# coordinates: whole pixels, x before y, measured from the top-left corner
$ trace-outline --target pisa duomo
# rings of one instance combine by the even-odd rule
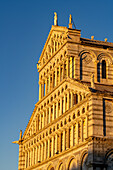
[[[69,17],[69,27],[59,26],[58,24],[57,13],[54,13],[54,24],[52,26],[38,62],[37,67],[39,74],[39,100],[35,105],[35,107],[30,119],[24,132],[20,131],[20,140],[12,142],[19,144],[19,151],[18,170],[113,170],[113,43],[108,42],[106,37],[104,41],[95,40],[93,35],[90,39],[81,37],[81,31],[73,27],[72,16]]]

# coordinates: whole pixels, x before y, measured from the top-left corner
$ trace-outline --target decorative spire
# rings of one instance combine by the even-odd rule
[[[57,27],[58,23],[57,18],[57,14],[58,13],[54,12],[54,25],[56,25]]]
[[[69,28],[73,29],[72,28],[72,15],[70,13],[69,20]]]
[[[19,140],[23,139],[22,138],[22,130],[20,130],[20,136]]]
[[[14,141],[11,143],[20,144],[22,141],[22,130],[20,130],[20,134],[19,141]]]

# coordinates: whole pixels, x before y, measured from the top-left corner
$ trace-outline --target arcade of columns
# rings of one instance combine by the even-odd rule
[[[81,92],[80,89],[76,90],[73,82],[70,78],[74,78],[75,72],[74,65],[75,67],[74,61],[74,57],[68,57],[66,62],[62,63],[57,67],[50,68],[50,72],[46,73],[46,75],[40,76],[39,85],[39,97],[40,99],[36,106],[38,108],[33,112],[36,112],[34,118],[30,127],[29,128],[29,132],[26,136],[26,140],[24,143],[23,148],[24,152],[23,153],[25,158],[24,162],[25,168],[29,168],[49,159],[53,157],[57,154],[61,154],[65,151],[74,147],[77,147],[80,143],[84,142],[84,140],[88,135],[88,118],[87,113],[89,110],[88,93],[86,94],[85,90]],[[38,137],[33,135],[37,133]],[[27,141],[30,136],[31,139]],[[70,84],[71,80],[73,83]],[[80,106],[78,110],[79,104]]]

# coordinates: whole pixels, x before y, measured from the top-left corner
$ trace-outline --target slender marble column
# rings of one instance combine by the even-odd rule
[[[53,116],[52,120],[56,119],[55,118],[55,103],[53,103]]]
[[[30,165],[30,154],[28,149],[28,168]]]
[[[25,168],[27,168],[27,151],[25,151]]]
[[[40,129],[42,129],[42,115],[40,111]]]
[[[32,149],[32,165],[34,165],[34,146]]]
[[[42,141],[41,146],[41,161],[43,161],[43,148],[44,146]]]
[[[57,144],[58,140],[58,135],[56,133],[55,140],[55,153],[57,153],[58,149],[58,147],[57,149],[58,143]]]
[[[44,128],[45,124],[45,114],[43,110],[43,125],[42,125]]]
[[[56,106],[56,118],[58,118],[58,113],[59,115],[58,110],[58,101],[57,99]]]
[[[63,109],[64,114],[66,110],[66,94],[64,94],[64,100]]]
[[[72,57],[70,57],[70,78],[72,78]]]
[[[45,110],[45,127],[47,124],[48,115],[47,112],[47,107]]]
[[[52,145],[51,149],[52,147],[52,152],[51,156],[54,156],[54,136],[52,136]]]
[[[78,93],[78,104],[80,101],[80,93]]]
[[[32,152],[30,148],[30,166],[32,166]]]
[[[69,108],[69,101],[70,103],[69,98],[69,90],[67,93],[67,111]]]
[[[42,88],[42,93],[41,98],[45,97],[44,96],[44,80],[42,83],[42,87],[41,90]]]
[[[59,152],[61,152],[61,143],[62,145],[61,138],[61,133],[59,133]]]
[[[62,115],[62,97],[60,97],[60,115]]]
[[[38,158],[38,149],[36,144],[35,158],[35,164],[37,164]]]
[[[38,162],[40,162],[40,145],[39,143],[38,150]]]
[[[36,133],[39,129],[39,118],[37,114],[36,121]]]
[[[52,90],[54,87],[54,72],[52,72]]]
[[[70,71],[70,67],[69,69],[70,66],[69,61],[70,63],[69,58],[68,56],[66,63],[67,61],[67,77],[70,77],[69,73]]]
[[[64,61],[63,63],[63,79],[65,78],[65,74],[64,65]]]
[[[63,133],[63,151],[65,151],[66,147],[66,132],[64,128]]]
[[[81,119],[81,140],[83,143],[83,119]]]
[[[49,124],[51,121],[51,106],[49,106]]]
[[[71,107],[73,107],[73,92],[71,92]]]
[[[50,139],[48,139],[48,159],[50,156]]]
[[[85,129],[86,134],[86,138],[88,138],[88,115],[86,115],[86,119],[85,124],[86,128]]]
[[[70,140],[69,127],[67,129],[67,148],[69,148]]]
[[[55,67],[55,86],[57,86],[57,67]]]
[[[45,139],[45,145],[44,156],[44,160],[46,160],[47,156],[47,148],[48,150],[47,145],[47,141]]]
[[[47,79],[46,77],[45,84],[45,96],[47,93]]]
[[[76,144],[78,144],[78,122],[76,122]]]
[[[48,92],[52,91],[51,90],[50,88],[51,86],[50,80],[51,82],[50,78],[51,80],[51,75],[49,73],[49,84],[48,88],[49,86]]]
[[[71,128],[71,134],[72,132],[71,137],[71,146],[74,146],[74,125],[72,125]]]
[[[42,87],[40,81],[39,83],[39,100],[41,100],[41,96],[43,96],[41,94],[42,90],[41,89]]]
[[[59,84],[61,80],[61,65],[59,65]]]

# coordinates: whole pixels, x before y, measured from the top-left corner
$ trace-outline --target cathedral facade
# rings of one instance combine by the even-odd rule
[[[54,23],[51,29],[39,60],[37,66],[39,74],[39,100],[36,104],[34,110],[23,135],[21,130],[19,141],[13,142],[19,144],[19,161],[18,170],[113,170],[113,43],[107,42],[107,38],[103,41],[94,40],[93,36],[89,39],[81,37],[81,31],[77,29],[72,29],[72,19],[71,14],[69,20],[69,28],[62,26],[58,26],[57,21],[57,15],[55,12]]]

